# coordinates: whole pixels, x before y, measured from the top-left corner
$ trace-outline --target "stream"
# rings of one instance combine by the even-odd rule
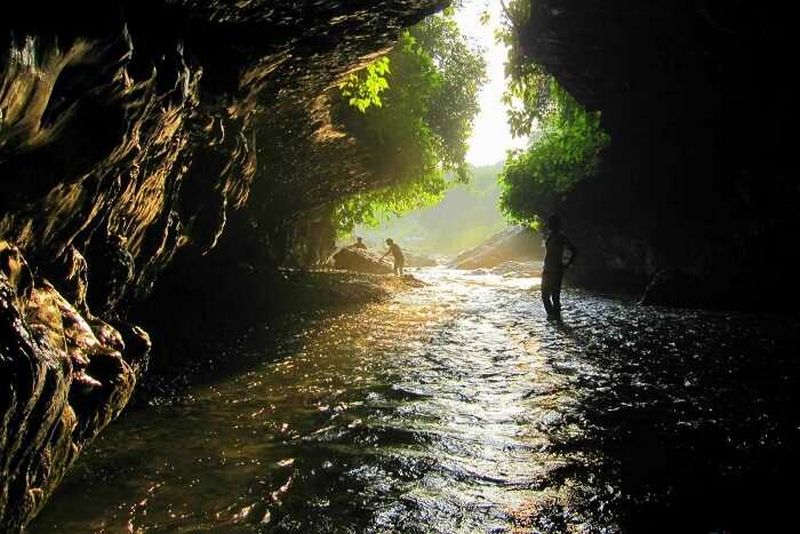
[[[796,318],[640,307],[633,301],[566,289],[563,323],[546,321],[534,280],[430,268],[413,273],[429,285],[353,312],[325,315],[265,346],[247,346],[248,360],[262,362],[194,386],[178,400],[126,411],[81,457],[27,533],[96,533],[407,532],[411,533],[532,532],[754,532],[792,524],[797,492],[782,487],[800,481],[800,367]]]

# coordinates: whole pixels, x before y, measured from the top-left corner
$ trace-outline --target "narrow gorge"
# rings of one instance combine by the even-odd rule
[[[392,2],[92,2],[50,5],[26,3],[1,22],[4,46],[0,92],[0,232],[2,243],[2,426],[0,430],[0,530],[17,530],[34,516],[76,456],[127,403],[139,373],[147,367],[150,336],[135,324],[142,315],[182,315],[190,322],[192,302],[168,287],[168,310],[146,305],[162,273],[187,280],[186,291],[206,288],[206,312],[222,320],[228,312],[212,300],[216,290],[225,301],[225,277],[242,278],[241,257],[263,272],[289,260],[309,261],[306,246],[328,251],[334,245],[323,214],[327,205],[343,195],[377,187],[359,165],[359,149],[332,124],[326,90],[392,45],[402,30],[444,6],[444,2],[411,0]],[[314,164],[302,151],[341,157],[339,169],[319,168],[292,165],[293,174],[277,174],[288,167],[284,161],[272,164],[269,152],[259,156],[260,144],[291,143],[293,161]],[[225,233],[238,257],[209,254]],[[128,313],[139,304],[139,314]]]
[[[341,83],[388,53],[408,28],[451,7],[448,0],[152,0],[81,0],[69,3],[21,2],[0,21],[0,532],[20,532],[38,515],[73,463],[126,407],[149,368],[205,364],[208,343],[232,339],[320,289],[303,290],[291,273],[318,267],[337,249],[337,207],[349,199],[384,190],[398,180],[389,165],[400,165],[411,156],[398,150],[380,162],[367,138],[352,133],[360,115],[343,113]],[[785,364],[785,373],[770,363],[770,377],[783,376],[778,392],[764,402],[780,412],[798,378],[791,332],[798,281],[794,273],[800,223],[800,187],[792,133],[796,114],[793,85],[783,79],[792,59],[790,17],[781,9],[734,1],[673,2],[516,0],[503,9],[527,7],[525,21],[507,23],[516,38],[510,52],[519,64],[538,64],[588,111],[597,112],[610,141],[600,154],[598,171],[549,201],[530,200],[538,215],[561,212],[581,255],[567,279],[574,287],[633,295],[647,305],[782,314],[773,339],[752,349]],[[451,326],[432,313],[472,313],[497,321],[489,334],[503,343],[484,352],[514,361],[501,368],[521,396],[536,388],[518,380],[514,365],[535,353],[518,323],[535,316],[512,281],[498,290],[474,284],[505,312],[484,311],[462,277],[449,297],[414,281],[385,283],[417,290],[409,300],[426,306],[421,314],[381,307],[387,323],[358,316],[392,332],[393,316],[416,330],[436,323],[438,336],[452,335]],[[677,319],[668,312],[645,311],[648,334],[642,345],[655,352],[695,319],[716,329],[713,340],[697,344],[697,352],[724,361],[710,346],[731,333],[717,312],[691,312]],[[618,313],[635,324],[637,311],[577,291],[584,304],[574,321],[615,325],[605,314]],[[548,359],[546,377],[559,384],[590,376],[575,395],[609,384],[582,366],[574,377]],[[788,448],[798,445],[794,411],[787,409],[774,425]],[[559,330],[558,341],[574,359],[584,354],[584,339]],[[462,528],[455,518],[443,531],[484,531],[497,526],[491,519]],[[495,413],[504,440],[527,451],[512,438],[517,428]],[[617,532],[621,519],[593,516],[598,531]],[[745,346],[773,327],[737,318],[734,325],[756,325]],[[449,391],[452,370],[441,370],[431,370],[444,385],[427,396]],[[404,365],[397,350],[380,345],[395,372]],[[469,326],[457,329],[462,345],[480,346],[479,336],[463,334]],[[432,365],[414,339],[407,351]],[[462,365],[478,365],[482,352],[471,351]],[[335,368],[348,354],[320,358]],[[447,162],[456,175],[464,153]],[[680,336],[679,347],[692,352],[692,340]],[[542,460],[537,454],[520,453],[521,462]],[[748,364],[744,357],[735,368],[745,377]],[[629,345],[606,340],[615,352]],[[676,370],[675,383],[691,379]],[[493,504],[493,519],[506,512]],[[379,390],[383,378],[369,375]],[[496,402],[508,401],[487,390]]]

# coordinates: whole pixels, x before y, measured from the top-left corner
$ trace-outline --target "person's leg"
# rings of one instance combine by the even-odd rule
[[[401,259],[399,263],[399,275],[402,276],[403,276],[404,272],[404,259]]]
[[[541,296],[544,307],[546,312],[548,316],[552,315],[553,311],[553,307],[551,301],[551,277],[549,273],[542,273],[541,290]]]
[[[394,261],[393,270],[394,274],[397,275],[399,270],[399,264],[398,260],[395,259]]]
[[[563,272],[561,273],[556,273],[553,277],[552,293],[552,297],[553,309],[556,314],[560,314],[561,310],[560,294],[561,292],[563,276]]]

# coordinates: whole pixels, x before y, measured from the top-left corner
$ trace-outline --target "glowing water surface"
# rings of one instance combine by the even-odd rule
[[[751,523],[761,502],[780,506],[779,478],[796,476],[798,441],[796,322],[701,312],[659,310],[579,292],[567,292],[563,325],[545,321],[533,280],[439,270],[415,272],[430,285],[360,311],[320,319],[266,349],[257,347],[264,363],[215,383],[195,386],[182,402],[130,411],[110,427],[77,464],[31,529],[31,533],[140,532],[651,532],[687,527],[681,531],[711,532]]]

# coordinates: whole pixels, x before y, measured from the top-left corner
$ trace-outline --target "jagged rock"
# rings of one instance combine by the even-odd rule
[[[34,280],[32,272],[27,262],[17,247],[10,244],[4,241],[0,241],[0,270],[6,275],[7,283],[14,289],[13,294],[16,305],[21,301],[29,299],[33,288]]]
[[[136,371],[123,357],[127,352],[122,336],[111,326],[95,319],[86,320],[48,281],[40,278],[29,284],[28,268],[18,249],[4,242],[0,242],[0,354],[0,494],[0,530],[4,532],[18,531],[37,512],[77,455],[126,405],[136,382]],[[139,360],[146,358],[146,352],[137,347]]]
[[[124,322],[115,322],[113,328],[122,338],[123,345],[125,349],[124,355],[126,361],[133,369],[136,375],[140,376],[147,370],[152,343],[149,335],[139,326]],[[98,338],[102,339],[100,334]]]
[[[2,249],[6,273],[3,310],[10,346],[3,337],[3,362],[30,362],[33,388],[19,389],[0,413],[0,418],[53,435],[53,454],[44,452],[41,436],[2,431],[0,530],[19,530],[40,506],[76,453],[126,402],[134,373],[146,368],[150,339],[144,331],[126,324],[130,310],[149,322],[156,315],[173,330],[193,331],[195,324],[176,325],[175,317],[191,321],[191,314],[180,313],[185,307],[230,310],[210,303],[211,297],[235,301],[253,294],[235,286],[239,265],[254,265],[247,280],[261,286],[271,283],[264,273],[282,263],[308,265],[328,256],[334,235],[324,210],[343,197],[383,186],[367,177],[355,142],[338,132],[330,115],[335,82],[391,47],[402,30],[447,5],[445,0],[369,0],[365,2],[245,2],[195,1],[111,2],[69,4],[24,2],[0,19],[0,219],[0,240],[14,243],[26,254],[29,269],[16,248]],[[182,284],[162,284],[158,310],[142,304],[164,276]],[[208,261],[233,226],[226,252]],[[49,467],[35,476],[31,472],[50,454]],[[15,388],[15,376],[4,372],[0,380]],[[72,428],[80,429],[71,445],[65,440]],[[253,188],[257,169],[260,174],[259,187]],[[28,464],[12,455],[27,455]],[[321,161],[345,163],[322,166]],[[200,284],[206,292],[192,292]]]
[[[393,272],[393,267],[387,260],[380,260],[380,256],[367,250],[352,248],[342,248],[331,257],[335,268],[345,270],[364,273],[381,274],[389,274]]]
[[[529,229],[519,226],[513,226],[492,236],[484,243],[470,250],[463,252],[450,262],[449,266],[453,268],[468,270],[484,268],[492,268],[504,262],[515,260],[529,259],[527,260],[542,259],[542,239]]]
[[[58,282],[58,290],[81,314],[86,316],[90,315],[87,300],[88,275],[87,273],[88,267],[85,259],[75,246],[71,245],[67,248],[62,256],[49,264],[45,264],[40,272],[47,278]]]
[[[108,315],[116,308],[134,276],[135,270],[134,258],[127,249],[127,237],[115,234],[109,234],[104,236],[99,236],[89,249],[92,260],[92,264],[88,294],[88,303],[91,309],[102,315]]]

